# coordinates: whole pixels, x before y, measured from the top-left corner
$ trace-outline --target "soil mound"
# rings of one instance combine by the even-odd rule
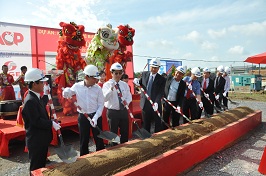
[[[148,139],[140,141],[136,140],[136,142],[129,144],[118,146],[109,150],[108,149],[102,152],[88,155],[86,158],[79,158],[76,162],[68,164],[63,164],[56,167],[52,169],[49,169],[43,172],[44,175],[49,176],[55,175],[57,176],[76,175],[74,176],[92,175],[96,176],[111,175],[124,170],[148,160],[176,147],[197,139],[209,133],[225,126],[242,118],[247,116],[249,114],[254,113],[254,110],[247,107],[238,107],[238,108],[222,113],[213,116],[212,118],[196,120],[189,124],[185,126],[179,126],[173,130],[169,129],[160,133],[155,135]]]

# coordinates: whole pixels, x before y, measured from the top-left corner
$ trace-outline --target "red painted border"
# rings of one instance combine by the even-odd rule
[[[192,141],[176,148],[165,153],[152,159],[142,163],[136,166],[121,172],[114,175],[119,176],[127,175],[132,176],[149,175],[158,176],[162,175],[166,175],[170,176],[179,174],[187,170],[193,166],[199,163],[213,154],[219,151],[240,137],[244,135],[248,132],[253,129],[261,123],[262,119],[262,111],[256,111],[256,112],[245,117],[235,122],[228,125],[198,139],[199,140]],[[43,176],[42,171],[46,170],[46,168],[42,168],[32,172],[32,175],[39,176]],[[133,140],[128,143],[134,142]],[[126,145],[125,143],[121,145]]]
[[[255,113],[248,115],[248,116],[226,126],[200,138],[200,139],[193,141],[169,151],[159,156],[138,165],[130,169],[121,172],[114,175],[117,176],[128,175],[128,176],[151,175],[169,175],[176,175],[181,173],[187,170],[193,166],[199,163],[213,154],[219,151],[240,137],[244,135],[251,130],[261,123],[262,119],[262,111],[256,111]]]

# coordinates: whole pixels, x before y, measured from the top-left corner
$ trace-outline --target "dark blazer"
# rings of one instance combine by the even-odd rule
[[[47,112],[45,106],[48,100],[47,96],[44,96],[43,99],[39,100],[39,98],[32,92],[30,90],[24,101],[22,112],[23,119],[26,132],[26,146],[30,147],[47,146],[49,145],[52,140],[52,121],[50,120]]]
[[[181,106],[182,106],[182,103],[184,96],[186,88],[186,84],[181,78],[179,85],[176,96],[176,100],[178,105]],[[164,96],[166,99],[169,93],[170,86],[173,79],[173,76],[170,74],[169,74],[166,79],[165,87],[164,92]]]
[[[210,78],[209,77],[209,82],[208,87],[203,91],[208,94],[209,94],[210,99],[213,100],[214,100],[214,93],[213,95],[214,91],[214,81]],[[201,86],[202,88],[203,81],[203,79],[201,83],[200,82]],[[204,95],[202,92],[201,96],[203,97]]]
[[[216,95],[220,93],[223,93],[224,91],[225,82],[226,82],[224,78],[221,76],[217,85],[216,84],[216,88],[214,84],[214,91],[216,94]],[[214,78],[217,79],[218,79],[218,77]],[[215,80],[214,83],[215,85]]]
[[[161,106],[161,98],[163,97],[164,91],[165,82],[165,78],[161,76],[161,75],[157,73],[154,79],[152,86],[151,97],[150,95],[151,100],[155,103],[156,101],[158,104],[159,109]],[[142,87],[146,90],[148,83],[150,75],[150,72],[148,71],[142,73],[142,76],[139,82]],[[146,99],[146,97],[142,91],[141,96],[141,98],[140,105],[143,110],[147,97]],[[147,103],[149,103],[148,101]]]

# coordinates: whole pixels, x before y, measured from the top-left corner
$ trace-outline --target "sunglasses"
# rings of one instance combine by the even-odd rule
[[[122,72],[113,72],[113,74],[118,75],[122,75],[124,73]]]

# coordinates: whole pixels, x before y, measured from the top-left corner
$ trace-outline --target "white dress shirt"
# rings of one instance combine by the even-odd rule
[[[227,93],[230,89],[230,80],[229,76],[225,76],[224,78],[226,82],[225,81],[224,92]]]
[[[106,108],[116,110],[120,110],[120,103],[118,98],[118,94],[116,88],[111,89],[114,81],[115,80],[111,79],[110,80],[104,83],[103,86],[102,90],[103,92],[105,102],[104,105]],[[127,102],[128,106],[132,100],[132,95],[131,95],[129,87],[127,83],[123,81],[119,81],[118,83],[122,94],[123,100],[125,100]]]
[[[169,90],[169,92],[167,98],[169,101],[176,101],[176,96],[179,86],[180,81],[176,81],[175,78],[173,78],[170,85]]]
[[[89,87],[85,86],[84,81],[83,81],[76,83],[70,88],[76,95],[77,102],[80,107],[81,107],[82,111],[88,114],[96,112],[95,117],[99,118],[102,114],[103,109],[104,105],[104,99],[102,89],[96,84],[92,86]],[[80,113],[83,113],[78,109],[76,110]]]
[[[204,78],[202,82],[201,88],[202,87],[203,89],[204,85],[205,80],[206,82],[206,89],[208,87],[209,83],[209,78],[204,79],[206,78]]]

